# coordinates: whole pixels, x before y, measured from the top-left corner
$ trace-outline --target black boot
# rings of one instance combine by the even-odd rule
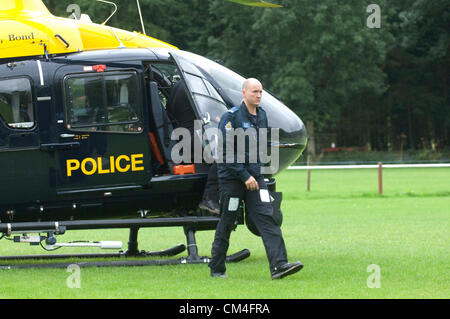
[[[275,268],[272,272],[272,279],[280,279],[286,276],[293,274],[297,272],[303,268],[303,264],[300,262],[295,262],[293,263],[286,263],[280,266]]]
[[[208,211],[215,215],[219,215],[220,213],[220,208],[218,202],[215,201],[210,199],[204,199],[200,202],[199,207],[200,209]]]

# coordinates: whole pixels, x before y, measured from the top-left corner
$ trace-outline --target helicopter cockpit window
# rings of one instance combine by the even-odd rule
[[[33,127],[35,123],[34,116],[34,109],[32,101],[32,97],[31,84],[29,78],[17,78],[13,79],[8,79],[0,80],[0,115],[3,120],[10,128],[17,129],[29,129]]]
[[[123,132],[142,132],[142,108],[141,103],[138,97],[138,82],[136,73],[132,72],[112,72],[99,75],[76,75],[65,77],[67,124],[69,129],[76,130]]]

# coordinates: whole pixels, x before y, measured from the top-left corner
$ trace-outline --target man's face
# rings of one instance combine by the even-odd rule
[[[243,89],[243,96],[244,100],[247,105],[257,107],[260,103],[262,95],[262,91],[263,91],[261,83],[260,83],[256,81],[252,81],[247,87]]]

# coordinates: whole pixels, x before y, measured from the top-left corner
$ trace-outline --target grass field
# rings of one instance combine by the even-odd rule
[[[450,298],[450,169],[442,168],[410,169],[401,168],[383,170],[384,192],[382,196],[377,195],[377,169],[311,171],[311,192],[306,192],[306,171],[286,171],[278,176],[277,191],[283,191],[283,232],[290,261],[301,260],[305,266],[301,272],[278,281],[271,281],[265,252],[261,240],[250,233],[244,225],[232,233],[230,253],[247,247],[252,255],[241,263],[228,264],[228,278],[210,278],[207,264],[191,265],[97,268],[80,268],[81,288],[68,288],[67,279],[71,274],[64,269],[13,269],[0,271],[0,298],[270,298]],[[183,230],[179,228],[140,229],[138,249],[159,250],[185,241]],[[98,231],[74,231],[58,238],[62,242],[73,240],[122,240],[125,246],[128,240],[128,230],[102,230]],[[40,248],[1,240],[0,255],[44,253]],[[209,255],[214,231],[196,232],[200,255]],[[379,288],[368,288],[374,274],[369,265],[375,265],[379,271]],[[82,249],[60,249],[61,253],[97,251]]]

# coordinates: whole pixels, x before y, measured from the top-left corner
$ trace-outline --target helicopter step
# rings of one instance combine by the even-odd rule
[[[5,236],[9,236],[14,233],[22,233],[21,237],[17,236],[10,240],[38,245],[44,240],[51,247],[65,247],[84,246],[104,248],[118,248],[121,242],[89,242],[56,243],[55,234],[64,234],[66,230],[83,229],[114,228],[130,228],[128,250],[115,253],[63,254],[20,255],[14,256],[0,256],[0,262],[16,260],[44,260],[82,258],[104,258],[108,259],[115,258],[124,258],[129,260],[115,260],[84,262],[29,263],[17,264],[0,264],[0,269],[45,268],[66,268],[74,263],[81,267],[132,266],[161,265],[190,264],[209,263],[210,258],[206,256],[199,256],[195,235],[196,231],[214,229],[219,219],[215,217],[181,217],[179,218],[166,218],[144,219],[80,221],[24,223],[0,223],[0,231]],[[164,250],[149,252],[142,250],[138,251],[138,232],[141,227],[166,227],[169,226],[183,226],[188,245],[180,244]],[[250,256],[250,251],[245,249],[226,257],[228,262],[238,262]],[[186,250],[187,248],[188,256],[175,259],[149,259],[145,258],[129,259],[127,257],[167,257],[174,256]],[[28,233],[34,233],[47,232],[47,237],[39,235],[29,236]]]

